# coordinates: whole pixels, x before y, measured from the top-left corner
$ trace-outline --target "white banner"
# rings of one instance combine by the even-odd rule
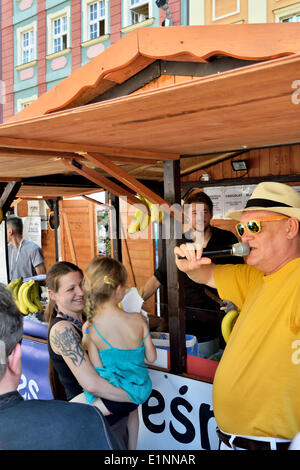
[[[35,243],[40,247],[42,247],[41,242],[41,218],[39,217],[24,217],[26,218],[22,218],[23,222],[23,236],[25,240],[31,241]]]
[[[139,407],[139,418],[140,424],[137,450],[217,450],[219,441],[216,435],[216,423],[212,408],[212,384],[153,370],[149,370],[153,386],[152,395],[148,402]]]

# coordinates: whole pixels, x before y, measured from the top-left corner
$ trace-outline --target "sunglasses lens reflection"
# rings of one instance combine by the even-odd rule
[[[247,226],[250,232],[253,233],[258,233],[260,229],[259,224],[255,221],[249,221],[247,224]]]
[[[239,224],[236,226],[238,234],[241,236],[244,234],[244,226],[241,224]]]

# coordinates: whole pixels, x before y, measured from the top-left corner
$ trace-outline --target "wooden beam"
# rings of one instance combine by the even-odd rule
[[[170,213],[171,204],[152,191],[134,177],[130,175],[121,168],[117,166],[109,159],[102,154],[86,153],[84,157],[95,165],[104,170],[127,186],[140,195],[144,197],[152,203],[160,205],[162,210],[164,210],[168,213]],[[178,211],[175,209],[173,213],[176,219],[182,221],[182,211]]]
[[[21,186],[21,182],[17,181],[12,181],[7,183],[0,198],[0,206],[2,209],[4,216],[9,209],[17,194]]]
[[[66,211],[61,214],[63,215],[63,219],[66,230],[67,239],[69,246],[71,254],[73,264],[77,265],[77,259],[75,250],[72,237],[71,231]]]
[[[13,181],[18,182],[22,181],[21,178],[11,177],[0,177],[0,182],[9,182]]]
[[[83,154],[86,152],[102,153],[106,155],[122,157],[120,156],[131,157],[134,163],[135,157],[147,159],[164,161],[167,160],[175,160],[179,159],[179,155],[170,153],[154,152],[144,150],[105,146],[100,146],[85,144],[76,144],[63,142],[47,141],[28,139],[22,139],[6,137],[0,137],[0,147],[35,150],[44,150],[60,152],[74,152],[79,154]]]
[[[114,194],[119,197],[123,196],[127,196],[127,202],[132,205],[140,204],[141,210],[148,213],[149,210],[147,205],[137,198],[135,196],[132,192],[121,187],[116,184],[100,174],[96,171],[91,169],[80,163],[74,159],[71,161],[62,159],[62,163],[71,168],[86,178],[89,179],[95,183],[98,184],[100,189],[104,188],[108,191]]]
[[[176,226],[176,221],[170,224],[170,235],[166,240],[167,281],[168,299],[168,319],[170,335],[170,351],[171,373],[180,374],[186,371],[186,351],[185,328],[184,297],[183,286],[184,284],[183,273],[177,269],[175,262],[174,249],[177,243],[176,237],[177,233]],[[164,180],[165,198],[172,204],[176,203],[180,204],[180,161],[176,162],[164,162]]]

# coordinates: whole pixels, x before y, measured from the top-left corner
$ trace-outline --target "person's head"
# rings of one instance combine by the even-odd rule
[[[7,239],[8,243],[10,243],[13,237],[22,237],[23,231],[23,223],[21,218],[14,216],[9,216],[7,219],[6,225],[7,229]]]
[[[125,293],[125,288],[127,280],[127,272],[123,264],[117,260],[106,256],[97,256],[90,263],[86,271],[84,282],[84,288],[87,298],[87,316],[93,315],[95,309],[94,307],[107,301],[113,298],[118,302],[121,301]]]
[[[191,217],[192,227],[192,231],[204,231],[210,226],[210,222],[213,215],[213,204],[209,196],[202,191],[200,192],[193,193],[187,197],[184,201],[184,206],[190,205],[191,214],[190,212],[189,216]]]
[[[12,389],[6,391],[12,391],[17,389],[21,374],[21,348],[20,343],[22,339],[23,331],[23,317],[17,308],[10,292],[6,289],[4,285],[0,284],[0,388],[6,378],[6,387]]]
[[[231,212],[226,215],[240,222],[236,227],[242,242],[248,243],[250,248],[250,253],[247,258],[247,264],[252,265],[266,274],[270,274],[275,272],[287,263],[300,255],[300,239],[299,232],[300,210],[300,195],[290,186],[281,183],[266,182],[258,184],[248,201],[244,210]]]
[[[48,289],[50,300],[45,316],[48,322],[51,323],[52,319],[56,316],[55,306],[56,304],[58,310],[65,314],[73,316],[82,313],[85,303],[84,292],[82,287],[83,279],[83,272],[79,267],[69,262],[63,261],[62,262],[58,262],[51,266],[46,275],[46,285]]]

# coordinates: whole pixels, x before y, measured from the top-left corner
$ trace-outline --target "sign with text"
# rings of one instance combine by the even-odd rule
[[[187,378],[166,373],[160,371],[150,370],[150,375],[153,387],[150,399],[139,408],[140,428],[137,449],[144,450],[150,449],[155,450],[217,450],[219,442],[216,433],[216,423],[212,407],[212,384],[198,381]]]

